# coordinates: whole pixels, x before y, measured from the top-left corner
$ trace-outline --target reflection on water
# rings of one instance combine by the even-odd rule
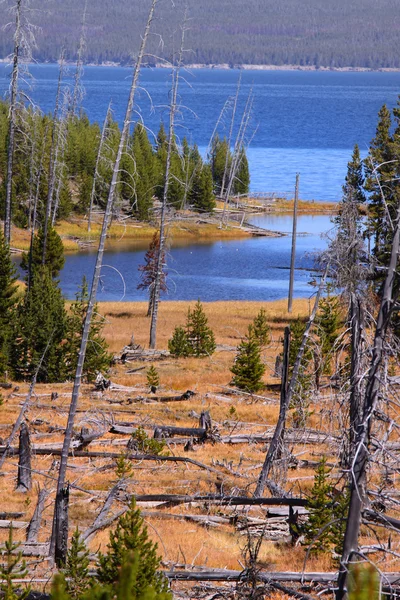
[[[255,237],[236,240],[210,241],[195,243],[180,239],[172,241],[167,257],[168,293],[162,297],[167,300],[195,300],[199,298],[203,301],[232,300],[272,300],[286,297],[288,289],[291,239],[289,235],[277,238]],[[147,300],[146,292],[137,289],[140,279],[138,268],[144,261],[144,255],[148,245],[147,241],[130,241],[121,242],[110,241],[104,256],[104,263],[98,299],[115,301],[123,299],[129,301]],[[313,266],[313,253],[322,250],[327,244],[319,235],[331,228],[330,217],[301,215],[298,222],[298,231],[309,235],[299,235],[297,242],[296,270],[295,297],[310,297],[315,291],[308,283],[314,277],[309,273]],[[60,279],[63,292],[67,298],[73,298],[83,275],[91,279],[95,261],[95,247],[88,252],[68,255]],[[291,215],[266,216],[254,216],[251,222],[267,229],[290,232],[292,225]],[[124,286],[126,290],[123,298]]]

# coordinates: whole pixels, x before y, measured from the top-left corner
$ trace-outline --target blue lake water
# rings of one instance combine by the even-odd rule
[[[250,89],[254,90],[254,103],[253,116],[248,135],[251,140],[249,152],[252,191],[289,193],[293,192],[296,171],[301,173],[300,196],[305,199],[328,200],[339,200],[348,162],[354,144],[358,143],[364,156],[375,131],[378,110],[384,103],[393,108],[400,91],[400,73],[377,73],[274,71],[243,71],[240,104],[242,110]],[[239,70],[226,70],[200,69],[185,74],[180,89],[181,111],[182,115],[176,132],[181,138],[185,135],[205,151],[222,108],[228,97],[235,94]],[[91,120],[102,122],[111,98],[113,102],[115,118],[120,122],[124,115],[131,75],[130,69],[115,67],[86,67],[83,81],[86,93],[82,105]],[[143,69],[141,76],[141,90],[137,97],[136,118],[142,118],[150,131],[157,132],[161,120],[167,123],[170,71],[162,69]],[[28,94],[46,112],[53,110],[58,70],[57,65],[31,65],[32,87]],[[0,64],[0,94],[5,94],[8,86],[7,66]],[[229,118],[224,118],[219,129],[220,136],[227,135],[229,127]],[[73,73],[71,68],[69,82]]]
[[[199,298],[203,301],[230,300],[273,300],[285,297],[288,293],[291,238],[289,234],[283,238],[257,237],[228,241],[218,241],[199,244],[175,244],[173,240],[167,257],[168,293],[162,296],[167,300],[195,300]],[[146,291],[136,290],[140,280],[139,265],[143,264],[147,242],[141,242],[113,248],[112,243],[105,253],[101,284],[98,296],[99,301],[116,300],[134,301],[147,299]],[[295,281],[295,297],[310,297],[316,290],[308,284],[316,275],[310,270],[314,267],[313,253],[326,247],[326,243],[319,233],[332,227],[329,216],[308,216],[300,215],[298,223],[297,255]],[[67,298],[73,298],[84,275],[91,279],[95,262],[95,250],[89,252],[67,255],[65,266],[61,274],[61,287]],[[291,232],[292,220],[289,216],[260,216],[251,220],[256,224],[272,230]]]

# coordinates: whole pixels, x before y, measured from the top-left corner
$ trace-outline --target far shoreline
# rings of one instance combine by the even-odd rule
[[[324,66],[288,64],[282,65],[262,64],[240,63],[236,64],[222,63],[190,63],[184,65],[184,69],[195,70],[223,70],[266,71],[292,71],[315,72],[358,73],[400,73],[400,67],[386,67],[374,68],[358,66],[334,67]],[[132,65],[122,63],[115,61],[106,61],[101,63],[86,62],[84,67],[119,68],[131,69]],[[169,65],[161,62],[153,65],[143,65],[143,69],[160,69],[167,70],[173,68]],[[29,66],[57,66],[60,63],[51,61],[43,62],[29,62]],[[0,58],[0,64],[10,64],[10,61],[6,58]],[[65,61],[64,64],[68,66],[76,65],[74,61]]]

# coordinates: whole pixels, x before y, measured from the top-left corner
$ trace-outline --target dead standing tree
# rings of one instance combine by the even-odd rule
[[[65,484],[69,450],[72,438],[74,422],[78,403],[83,370],[92,317],[95,305],[97,289],[99,283],[107,231],[111,220],[113,204],[115,198],[119,175],[121,159],[123,154],[129,133],[132,113],[134,105],[135,94],[138,84],[138,80],[153,17],[158,0],[152,1],[140,49],[134,70],[126,112],[111,181],[99,244],[87,310],[82,333],[82,337],[69,412],[63,445],[61,454],[52,532],[49,553],[50,557],[57,557],[57,562],[61,563],[65,560],[65,556],[60,554],[60,550],[57,546],[57,542],[63,538],[57,528],[60,519],[58,518],[60,507],[65,501]]]
[[[317,313],[319,302],[326,280],[328,268],[326,268],[318,289],[313,309],[307,323],[293,369],[293,373],[286,391],[286,382],[285,373],[288,366],[284,364],[281,389],[280,410],[278,420],[271,443],[270,443],[254,494],[255,499],[263,495],[270,471],[277,454],[284,444],[284,436],[287,412],[289,408],[296,385],[302,360],[311,329]],[[288,360],[289,346],[289,333],[285,330],[284,362]]]
[[[392,244],[390,259],[382,294],[382,298],[376,324],[376,328],[371,361],[365,393],[364,404],[362,408],[362,418],[357,427],[351,472],[350,502],[338,579],[338,588],[336,592],[336,600],[341,600],[345,597],[348,568],[354,555],[359,555],[358,542],[362,512],[367,499],[366,482],[366,472],[370,456],[371,430],[375,411],[379,399],[384,352],[384,343],[397,298],[393,297],[394,288],[398,286],[398,273],[396,273],[400,243],[400,205],[399,203]]]
[[[184,21],[182,28],[181,45],[179,53],[177,65],[172,72],[172,92],[170,110],[169,134],[163,195],[160,220],[159,240],[159,244],[155,277],[153,287],[153,294],[149,345],[150,349],[155,349],[156,345],[157,323],[159,302],[162,282],[166,240],[166,229],[165,225],[168,196],[171,172],[171,160],[174,149],[175,141],[175,133],[174,129],[177,110],[177,99],[180,69],[182,64],[185,34],[186,28],[185,29],[186,15]]]
[[[103,153],[104,144],[106,140],[107,136],[107,129],[110,122],[112,113],[111,108],[111,102],[110,102],[102,128],[98,150],[96,160],[95,169],[91,193],[89,206],[88,219],[88,232],[90,232],[91,228],[92,215],[95,196],[96,194],[96,184],[99,178],[99,173],[100,165]]]

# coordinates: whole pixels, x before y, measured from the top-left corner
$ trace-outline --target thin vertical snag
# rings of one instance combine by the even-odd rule
[[[175,142],[174,127],[177,108],[177,97],[179,78],[179,74],[182,62],[185,34],[185,30],[186,14],[182,30],[181,45],[179,54],[178,63],[172,74],[172,94],[170,112],[169,135],[164,186],[162,206],[161,208],[159,242],[156,272],[153,289],[153,300],[151,318],[149,347],[154,350],[156,346],[157,323],[163,267],[163,258],[165,251],[166,236],[165,231],[165,219],[167,206],[171,163],[171,159],[173,148]]]
[[[313,309],[307,323],[293,369],[293,372],[283,402],[281,397],[281,407],[279,416],[272,440],[269,447],[259,478],[255,492],[253,497],[260,497],[263,495],[267,478],[278,450],[283,446],[284,440],[285,422],[288,409],[290,405],[297,381],[301,363],[312,326],[315,320],[318,309],[320,299],[325,283],[329,267],[329,263],[322,277],[316,297]]]
[[[4,234],[7,244],[10,245],[11,239],[11,223],[12,201],[12,192],[13,170],[16,123],[16,115],[18,88],[19,61],[21,38],[21,10],[22,0],[17,0],[15,17],[16,16],[14,40],[13,63],[11,82],[10,107],[8,135],[7,162],[6,188],[5,211]]]
[[[99,244],[87,310],[83,327],[81,343],[67,423],[61,455],[59,473],[57,485],[57,498],[64,488],[68,461],[68,454],[72,437],[74,421],[77,407],[86,352],[92,316],[96,299],[97,288],[99,283],[107,231],[111,219],[113,206],[119,174],[121,160],[129,132],[132,111],[142,62],[153,16],[158,0],[152,0],[147,22],[136,64],[134,70],[124,122],[112,176]],[[56,541],[56,514],[53,516],[53,527],[49,552],[50,556],[54,556]]]
[[[91,230],[91,224],[93,207],[96,189],[96,183],[99,176],[99,168],[102,155],[103,148],[104,142],[106,138],[106,133],[108,124],[111,118],[111,101],[108,107],[106,116],[104,121],[100,139],[98,151],[96,159],[95,169],[92,187],[90,199],[88,218],[88,232],[92,231]]]

